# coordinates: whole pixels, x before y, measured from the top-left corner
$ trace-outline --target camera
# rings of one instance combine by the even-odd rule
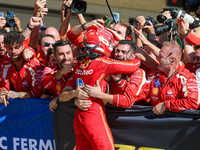
[[[149,26],[149,24],[150,26],[149,21],[153,24],[154,27],[156,23],[155,22],[154,18],[153,18],[149,16],[146,18],[145,17],[145,22],[144,26],[147,25]],[[138,21],[136,21],[136,25],[138,26]]]
[[[153,25],[154,27],[156,23],[155,22],[154,18],[150,17],[148,17],[147,16],[145,25],[150,25],[149,22],[150,21]]]
[[[157,36],[158,36],[166,32],[172,31],[177,29],[177,26],[175,22],[172,18],[169,19],[165,21],[165,24],[161,25],[155,26],[155,31]]]
[[[86,12],[87,6],[87,2],[83,0],[73,0],[72,4],[71,5],[71,11],[72,13],[83,14]]]
[[[191,28],[197,27],[199,23],[199,19],[198,18],[194,18],[190,15],[178,9],[176,9],[172,7],[168,8],[163,8],[163,12],[166,11],[170,11],[171,13],[172,18],[175,19],[178,17],[178,18],[182,17],[183,19],[187,20],[190,25],[190,29]],[[161,14],[157,16],[157,20],[159,23],[163,23],[166,19],[166,17]]]
[[[14,11],[7,11],[6,21],[7,21],[10,26],[14,26],[15,24],[14,15]]]

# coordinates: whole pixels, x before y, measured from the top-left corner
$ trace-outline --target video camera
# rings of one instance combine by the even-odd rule
[[[163,11],[162,12],[166,11],[170,11],[171,13],[172,18],[175,19],[178,17],[178,18],[182,17],[183,19],[187,20],[190,25],[191,30],[192,29],[198,27],[199,22],[199,18],[194,18],[190,15],[178,9],[171,7],[167,8],[163,8]],[[167,18],[161,14],[157,16],[157,20],[159,23],[163,23]]]

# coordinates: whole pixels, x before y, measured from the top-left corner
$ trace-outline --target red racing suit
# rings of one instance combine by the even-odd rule
[[[186,38],[185,36],[186,41],[190,43],[191,45],[196,46],[196,45],[200,45],[200,38],[191,33],[190,32]]]
[[[123,73],[121,82],[117,83],[112,79],[111,78],[110,84],[112,93],[114,97],[113,101],[113,105],[119,107],[129,107],[129,108],[136,102],[142,101],[146,101],[144,97],[144,99],[140,99],[141,96],[143,91],[144,86],[146,82],[146,75],[144,70],[142,69],[138,69],[133,73],[125,75]]]
[[[191,64],[185,63],[185,68],[189,70],[191,72],[195,74],[197,69],[199,69],[199,67],[197,65],[193,64]]]
[[[88,111],[83,111],[78,108],[74,119],[74,127],[76,138],[76,150],[114,150],[114,144],[111,132],[106,120],[105,113],[105,103],[100,99],[90,97],[88,100],[92,100],[92,104]],[[78,86],[82,86],[86,85],[94,86],[97,80],[99,81],[100,87],[105,83],[104,78],[106,75],[115,74],[127,74],[133,72],[139,68],[140,64],[140,60],[137,58],[133,58],[135,59],[126,62],[113,60],[112,59],[100,57],[94,60],[87,59],[82,61],[78,61],[75,67],[72,75],[67,82],[66,86],[72,86],[75,90]],[[105,89],[102,90],[105,91]]]
[[[55,74],[59,69],[57,65],[55,63],[54,65],[47,67],[46,66],[42,74],[42,84],[45,89],[48,89],[48,91],[51,95],[56,96],[58,96],[62,91],[65,85],[67,80],[68,80],[71,75],[71,73],[68,73],[64,74],[60,80],[56,80],[55,75]]]
[[[31,98],[40,98],[44,91],[41,83],[42,73],[44,68],[39,62],[36,58],[34,58],[29,61],[24,61],[24,64],[19,72],[17,72],[15,65],[14,65],[9,57],[6,57],[6,58],[2,64],[1,62],[1,76],[3,79],[0,83],[0,89],[12,90],[11,87],[13,87],[13,90],[17,92],[27,92],[29,93]]]
[[[150,94],[150,97],[152,106],[154,106],[161,102],[165,102],[165,106],[166,110],[175,111],[173,112],[178,112],[190,109],[194,110],[198,108],[198,90],[195,75],[190,72],[186,69],[180,65],[179,66],[176,70],[172,75],[171,78],[166,78],[164,74],[161,71],[157,70],[150,72],[148,75],[147,88],[146,86],[147,93],[145,94]]]

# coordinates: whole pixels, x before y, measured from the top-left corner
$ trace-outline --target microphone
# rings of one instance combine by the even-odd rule
[[[174,62],[174,59],[171,60],[170,63],[164,63],[165,60],[173,54],[171,53],[173,52],[169,53],[169,55],[163,59],[160,63],[163,63],[164,65],[168,65]]]

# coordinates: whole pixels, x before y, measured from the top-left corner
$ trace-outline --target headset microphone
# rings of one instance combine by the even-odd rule
[[[164,63],[165,60],[173,54],[171,53],[173,52],[169,53],[169,55],[162,60],[161,63],[165,64],[163,65],[168,65],[174,62],[174,59],[170,60],[170,63]]]

